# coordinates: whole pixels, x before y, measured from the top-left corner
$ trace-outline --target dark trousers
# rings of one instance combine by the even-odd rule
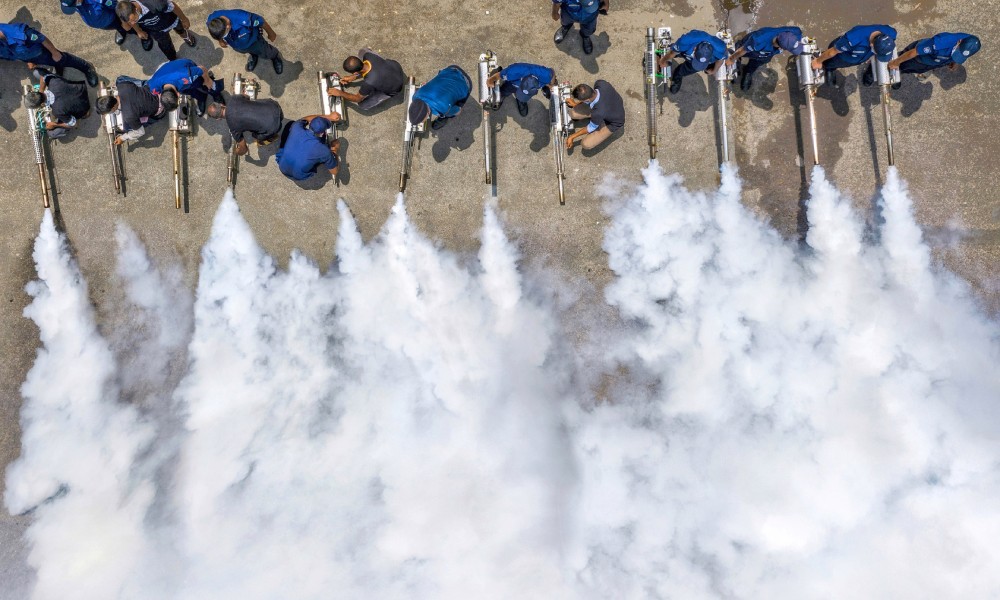
[[[563,27],[570,28],[574,23],[579,22],[580,24],[580,34],[584,37],[589,37],[593,35],[596,30],[598,13],[594,13],[592,17],[585,21],[577,21],[570,15],[564,5],[560,9],[560,22]]]
[[[270,44],[265,38],[263,32],[254,43],[246,51],[237,51],[244,54],[249,54],[269,60],[272,60],[278,57],[280,53],[277,48]]]
[[[901,63],[899,69],[901,73],[920,74],[925,73],[930,71],[947,65],[949,63],[941,64],[926,64],[920,61],[918,57]],[[913,42],[905,48],[899,54],[901,55],[915,48],[918,42]]]
[[[764,59],[750,58],[741,67],[741,74],[751,77],[760,68],[770,62],[770,59]]]
[[[673,69],[672,80],[679,81],[683,78],[698,72],[691,64],[690,60],[684,60],[680,65]]]
[[[43,53],[25,62],[31,62],[40,65],[50,66],[54,67],[57,74],[62,76],[64,68],[73,68],[85,74],[94,68],[89,62],[68,52],[62,52],[62,57],[60,61],[56,61],[48,49],[43,48]]]
[[[176,60],[178,57],[176,49],[170,35],[171,27],[180,37],[186,37],[187,33],[186,29],[180,24],[179,18],[175,18],[174,22],[169,24],[164,28],[156,31],[150,30],[145,30],[154,41],[169,61]],[[173,23],[176,23],[176,27],[172,27]]]

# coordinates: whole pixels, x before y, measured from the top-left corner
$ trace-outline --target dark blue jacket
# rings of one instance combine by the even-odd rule
[[[456,65],[452,65],[442,70],[433,78],[419,88],[412,98],[426,102],[433,115],[440,117],[453,117],[460,113],[460,107],[459,103],[468,98],[471,92],[471,81],[466,73]]]
[[[767,61],[772,59],[776,55],[781,53],[783,50],[775,45],[775,40],[779,34],[786,32],[791,32],[799,39],[803,38],[801,28],[790,26],[788,27],[768,27],[762,28],[750,33],[740,41],[739,47],[746,50],[745,56],[750,59]]]
[[[224,17],[228,19],[231,25],[230,29],[222,39],[235,50],[242,52],[246,51],[260,38],[260,30],[265,21],[261,16],[244,10],[217,10],[208,16],[207,22],[219,17]]]
[[[944,66],[953,62],[952,55],[959,42],[972,35],[967,33],[951,33],[945,32],[926,39],[920,39],[915,45],[918,55],[915,60],[925,65]]]
[[[600,0],[553,0],[553,3],[560,5],[573,20],[577,22],[586,22],[596,18],[600,7]]]
[[[79,5],[74,4],[67,7],[79,13],[84,23],[90,27],[98,29],[111,29],[118,20],[115,10],[117,2],[114,0],[83,0]]]
[[[204,71],[193,61],[189,59],[177,59],[165,63],[158,67],[147,83],[147,88],[156,93],[161,93],[165,85],[170,84],[176,87],[179,93],[184,93],[193,89],[204,89],[203,77]]]
[[[874,55],[871,45],[870,38],[875,31],[879,31],[895,40],[898,32],[889,25],[865,25],[854,27],[838,38],[832,44],[841,54],[837,56],[844,62],[850,65],[858,65],[866,61]]]
[[[693,57],[693,52],[698,45],[703,42],[707,42],[712,46],[713,54],[708,63],[710,64],[727,57],[727,48],[725,42],[715,36],[700,30],[691,30],[680,37],[671,47],[672,50],[684,55],[690,61]]]
[[[24,24],[18,23],[0,24],[0,32],[6,37],[6,43],[0,42],[0,59],[22,61],[28,61],[43,54],[45,49],[42,43],[46,40],[45,36],[36,30]]]
[[[293,180],[304,180],[313,176],[320,165],[325,165],[327,169],[334,169],[338,164],[337,158],[330,149],[328,145],[308,128],[305,120],[298,120],[289,125],[290,129],[284,145],[276,154],[276,161],[282,174]]]

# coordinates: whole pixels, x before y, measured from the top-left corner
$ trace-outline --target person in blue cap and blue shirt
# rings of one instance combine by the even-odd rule
[[[276,159],[280,172],[290,179],[300,181],[308,179],[316,174],[320,166],[325,166],[333,177],[336,177],[339,169],[338,153],[340,145],[340,139],[335,140],[332,144],[328,144],[326,131],[341,118],[337,112],[325,115],[313,115],[288,123],[283,130]]]
[[[540,91],[547,99],[551,94],[549,86],[556,82],[555,73],[553,69],[539,65],[528,63],[514,63],[489,76],[488,84],[491,88],[499,81],[503,81],[500,90],[502,99],[513,94],[516,100],[519,114],[525,117],[528,113],[528,101]]]
[[[222,94],[224,83],[221,79],[215,80],[211,72],[189,59],[178,59],[161,64],[148,81],[146,85],[153,93],[159,93],[168,88],[172,88],[180,94],[186,94],[196,99],[198,116],[204,115],[206,109],[207,95],[211,94],[216,103],[226,104]]]
[[[562,42],[574,23],[579,23],[583,52],[588,55],[593,52],[593,45],[591,37],[596,30],[598,14],[608,15],[609,0],[552,0],[552,20],[559,20],[561,25],[554,34],[554,41],[557,45]]]
[[[116,13],[117,0],[61,0],[64,13],[69,14],[78,13],[85,24],[92,28],[104,30],[116,30],[115,42],[118,46],[123,44],[129,31],[124,28]]]
[[[436,76],[421,86],[413,96],[408,115],[409,122],[415,126],[432,116],[437,118],[430,124],[432,129],[437,130],[444,126],[448,120],[458,115],[471,93],[472,83],[467,73],[456,65],[451,65],[438,72]]]
[[[967,33],[953,33],[943,32],[930,38],[922,39],[912,43],[905,48],[898,58],[889,63],[890,70],[897,68],[903,73],[911,73],[920,76],[932,70],[946,66],[951,70],[955,70],[971,56],[978,52],[981,46],[980,38]]]
[[[824,69],[826,73],[826,82],[831,85],[837,85],[836,69],[858,65],[867,62],[874,54],[879,61],[886,62],[891,60],[897,34],[895,29],[886,24],[856,26],[834,40],[826,50],[812,61],[813,69]],[[862,77],[863,86],[871,86],[874,82],[874,75],[869,63]]]
[[[275,32],[264,18],[259,15],[243,10],[218,10],[210,14],[207,19],[207,26],[210,36],[218,42],[221,47],[230,47],[237,52],[248,55],[246,66],[247,71],[253,72],[260,57],[270,61],[276,74],[283,73],[283,62],[279,51],[271,44],[277,37]],[[262,32],[268,36],[266,41]]]
[[[720,66],[720,62],[727,57],[727,48],[725,43],[717,37],[700,30],[691,30],[680,37],[677,41],[672,44],[668,53],[660,57],[658,63],[661,68],[676,56],[681,55],[686,59],[681,65],[674,69],[671,79],[670,92],[675,93],[680,91],[683,77],[703,71],[712,74]]]
[[[58,75],[62,75],[64,68],[73,68],[85,74],[88,85],[95,88],[98,83],[97,73],[92,64],[85,60],[72,54],[58,50],[45,35],[23,23],[12,23],[10,24],[0,24],[0,59],[25,62],[29,69],[34,69],[36,65],[53,66]]]
[[[753,75],[761,67],[771,61],[773,57],[785,50],[795,57],[803,53],[802,32],[798,27],[790,26],[788,27],[765,27],[749,33],[737,42],[735,51],[727,60],[728,65],[737,64],[740,80],[740,88],[745,91],[751,88]],[[744,57],[749,59],[744,63],[739,60]]]

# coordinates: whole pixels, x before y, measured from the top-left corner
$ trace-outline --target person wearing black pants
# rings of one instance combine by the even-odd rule
[[[0,24],[0,59],[12,60],[25,62],[31,70],[37,65],[51,66],[55,68],[57,74],[62,75],[64,68],[73,68],[85,74],[87,82],[92,88],[98,85],[97,73],[91,63],[70,53],[58,50],[47,37],[40,32],[22,23]]]
[[[190,48],[196,46],[196,40],[189,30],[190,22],[179,5],[171,0],[121,0],[116,7],[116,14],[127,29],[135,29],[142,42],[143,50],[150,51],[154,40],[169,62],[178,58],[176,49],[170,37],[170,30],[175,31]]]

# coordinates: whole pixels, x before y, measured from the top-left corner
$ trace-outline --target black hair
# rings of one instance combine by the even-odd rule
[[[102,96],[96,99],[95,106],[98,114],[104,115],[113,112],[118,107],[118,100],[113,96]]]
[[[130,0],[120,0],[116,6],[115,11],[117,17],[122,21],[127,23],[132,15],[135,11],[135,7]]]
[[[175,89],[165,89],[160,95],[160,102],[164,109],[169,111],[176,109],[179,105],[179,96]]]
[[[363,61],[359,57],[355,56],[349,56],[343,63],[344,70],[352,74],[357,73],[362,70],[363,66]]]
[[[591,98],[594,94],[594,89],[586,84],[578,84],[573,90],[572,95],[574,99],[582,101]]]
[[[206,110],[206,114],[210,117],[214,119],[219,119],[223,118],[225,106],[226,105],[214,102],[208,106]]]
[[[45,96],[41,92],[35,91],[30,91],[25,96],[25,104],[27,108],[34,109],[39,108],[45,104]]]
[[[221,40],[226,32],[227,26],[225,22],[222,18],[218,17],[208,21],[208,30],[211,37],[216,40]]]

